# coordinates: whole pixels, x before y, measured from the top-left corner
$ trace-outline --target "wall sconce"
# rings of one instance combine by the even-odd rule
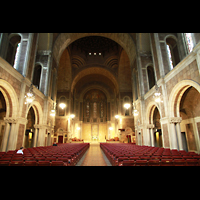
[[[75,116],[76,115],[72,114],[69,116],[73,119]]]
[[[153,96],[153,97],[155,101],[155,102],[160,103],[158,102],[163,102],[162,99],[162,95],[160,91],[159,92],[159,88],[157,84],[155,86],[156,91]]]
[[[56,113],[55,108],[56,103],[53,103],[53,108],[50,112],[50,116],[54,117]]]
[[[29,91],[25,96],[24,99],[25,97],[25,104],[30,104],[34,101],[35,97],[35,94],[33,92],[33,84],[31,84]]]
[[[118,119],[119,117],[119,115],[115,115],[115,118]]]
[[[136,104],[134,102],[133,104],[133,112],[132,112],[134,116],[138,116],[139,114],[139,113],[136,108]]]

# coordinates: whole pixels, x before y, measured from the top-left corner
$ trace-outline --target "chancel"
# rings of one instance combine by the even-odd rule
[[[13,166],[105,166],[109,165],[118,166],[177,166],[200,165],[200,33],[0,33],[0,165]],[[16,153],[21,147],[23,150],[23,154]]]

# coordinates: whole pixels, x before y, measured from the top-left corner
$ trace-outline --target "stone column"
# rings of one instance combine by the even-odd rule
[[[154,124],[147,124],[146,129],[147,127],[147,145],[152,146],[154,146],[154,142],[153,129],[155,126]]]
[[[181,147],[182,149],[182,142],[181,138],[180,125],[178,126],[180,127],[176,126],[176,124],[181,122],[182,118],[180,117],[171,117],[170,119],[169,117],[169,121],[170,135],[170,149],[179,149]]]
[[[10,124],[10,129],[8,126],[9,132],[8,134],[6,131],[7,140],[6,151],[11,150],[15,150],[16,148],[18,134],[18,130],[19,124],[17,124],[17,119],[9,117],[8,118],[4,118],[4,120],[6,124]]]
[[[8,140],[10,132],[11,125],[7,120],[5,123],[5,131],[2,142],[1,149],[2,152],[5,152],[7,149]]]

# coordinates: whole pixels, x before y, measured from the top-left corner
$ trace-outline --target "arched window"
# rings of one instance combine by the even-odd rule
[[[39,90],[40,84],[41,70],[42,69],[41,65],[36,65],[34,71],[33,81],[33,85],[37,87]]]
[[[190,33],[185,33],[185,36],[186,40],[189,53],[193,50],[194,45],[192,37],[192,34]]]
[[[13,67],[16,69],[18,60],[20,53],[20,47],[21,43],[20,41],[17,45],[17,46],[15,54],[14,63]]]
[[[149,84],[149,89],[151,89],[155,84],[155,77],[154,70],[152,66],[148,66],[147,69],[148,78]]]
[[[178,50],[177,43],[175,39],[171,37],[168,37],[166,40],[166,44],[168,56],[170,68],[171,71],[180,61]]]
[[[17,66],[19,59],[20,52],[21,38],[19,35],[16,35],[12,36],[9,40],[8,48],[7,50],[6,61],[16,69],[17,67]]]

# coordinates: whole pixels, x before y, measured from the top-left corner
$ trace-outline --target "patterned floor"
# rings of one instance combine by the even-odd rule
[[[98,143],[91,143],[89,148],[86,152],[85,154],[77,164],[76,166],[112,166],[111,164],[103,152],[100,147],[100,144]]]

